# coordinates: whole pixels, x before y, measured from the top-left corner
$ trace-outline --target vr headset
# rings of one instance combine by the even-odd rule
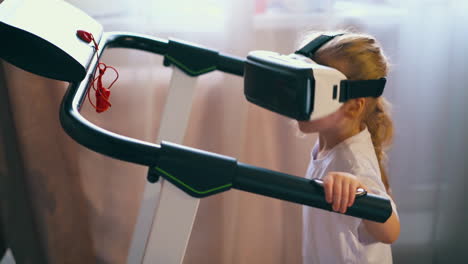
[[[332,39],[343,34],[321,35],[293,54],[285,55],[268,51],[253,51],[248,54],[244,70],[244,92],[248,101],[262,107],[282,115],[301,121],[316,120],[326,116],[338,110],[343,103],[350,99],[364,97],[378,97],[382,95],[386,81],[385,78],[370,80],[347,80],[346,76],[336,69],[315,63],[310,58],[319,48]]]

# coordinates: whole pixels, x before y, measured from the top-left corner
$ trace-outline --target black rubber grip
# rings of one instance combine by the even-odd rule
[[[238,163],[236,176],[233,180],[233,188],[292,202],[332,211],[331,204],[327,203],[325,199],[323,187],[310,180],[303,178],[261,168],[242,163]],[[392,210],[390,200],[384,197],[371,194],[367,194],[355,198],[353,206],[349,207],[345,214],[352,216],[383,223],[390,217]]]
[[[218,58],[217,69],[226,73],[235,74],[233,75],[243,76],[244,72],[244,67],[245,59],[233,56],[220,53]]]

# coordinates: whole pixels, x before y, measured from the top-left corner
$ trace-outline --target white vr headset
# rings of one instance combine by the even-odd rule
[[[343,103],[350,99],[364,97],[378,97],[382,95],[386,81],[385,78],[373,80],[348,80],[344,74],[333,68],[315,63],[310,58],[318,49],[333,38],[342,34],[335,35],[321,35],[293,54],[285,55],[268,51],[250,51],[245,64],[244,75],[244,92],[248,101],[272,111],[297,120],[316,120],[337,111]]]

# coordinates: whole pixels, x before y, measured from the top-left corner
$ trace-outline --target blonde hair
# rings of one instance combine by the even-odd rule
[[[344,35],[336,37],[321,47],[311,58],[317,63],[334,67],[334,64],[341,63],[345,70],[342,72],[349,80],[359,80],[378,79],[387,76],[389,68],[389,63],[380,46],[374,37],[367,35],[342,31],[332,33],[344,33]],[[366,98],[365,108],[362,117],[362,123],[366,125],[371,135],[372,141],[379,164],[383,184],[385,185],[387,192],[390,192],[388,177],[385,167],[387,159],[386,152],[387,148],[391,145],[394,131],[393,122],[390,115],[390,105],[385,98],[381,97],[377,98]],[[303,41],[304,45],[317,37],[322,34],[329,34],[332,32],[317,32],[309,34]]]

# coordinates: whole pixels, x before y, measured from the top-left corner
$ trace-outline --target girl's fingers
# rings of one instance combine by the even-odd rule
[[[333,188],[333,206],[332,206],[334,211],[338,211],[340,209],[342,197],[342,184],[340,180],[335,179],[334,181]]]
[[[341,202],[339,206],[339,210],[341,213],[345,213],[348,206],[349,195],[350,191],[350,182],[349,182],[345,180],[343,181],[342,182],[342,189]]]
[[[331,178],[326,178],[323,183],[325,194],[326,201],[329,203],[332,203],[333,199],[332,200],[333,194],[333,179]]]
[[[349,194],[348,207],[352,206],[355,200],[356,192],[359,186],[359,184],[355,182],[351,183],[349,189]]]
[[[367,190],[367,187],[358,181],[355,176],[341,173],[330,173],[325,177],[323,181],[323,185],[325,193],[325,198],[327,202],[332,204],[332,210],[338,212],[342,213],[346,213],[347,209],[354,204],[357,191],[358,187]]]

